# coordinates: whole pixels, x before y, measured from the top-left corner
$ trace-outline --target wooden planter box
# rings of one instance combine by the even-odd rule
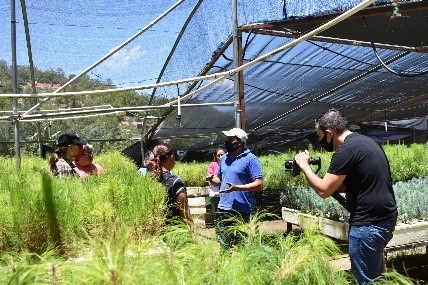
[[[195,221],[204,226],[206,222],[212,222],[213,218],[213,214],[211,212],[211,207],[207,204],[209,204],[209,187],[208,186],[204,187],[187,187],[187,193],[189,200],[190,211]],[[255,208],[259,211],[266,211],[279,217],[281,216],[281,209],[280,200],[281,190],[265,190],[261,191],[257,191],[254,196],[254,200]]]
[[[324,218],[306,214],[302,213],[297,210],[282,207],[282,219],[286,222],[291,224],[299,225],[302,229],[309,228],[319,231],[323,234],[339,240],[347,240],[347,235],[349,226],[348,223],[339,222]]]
[[[187,196],[190,197],[205,197],[209,196],[209,187],[207,186],[205,187],[186,187],[187,189]]]
[[[282,219],[289,224],[299,225],[302,229],[309,228],[315,229],[328,236],[340,240],[347,240],[349,227],[348,223],[339,222],[320,217],[318,217],[302,213],[297,210],[282,207]],[[426,245],[428,238],[428,221],[422,221],[412,224],[397,224],[397,225],[394,231],[392,240],[389,242],[386,250],[395,248],[396,249],[407,247],[413,247]]]

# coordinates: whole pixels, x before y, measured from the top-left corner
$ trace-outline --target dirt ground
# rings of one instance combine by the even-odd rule
[[[428,284],[428,255],[427,248],[423,247],[418,249],[395,252],[393,254],[389,254],[387,259],[386,266],[389,269],[393,268],[398,272],[414,279],[421,284]],[[342,255],[338,256],[331,261],[332,265],[337,269],[349,271],[350,269],[350,264],[349,257],[347,254],[347,244],[343,241],[337,241],[338,245],[342,249],[343,253]],[[278,232],[287,233],[287,223],[282,220],[274,220],[272,221],[265,221],[261,223],[260,229],[267,233],[274,233]],[[197,232],[202,237],[213,239],[216,238],[214,227],[204,227],[202,228],[198,228]],[[299,230],[300,228],[293,225],[292,230]]]

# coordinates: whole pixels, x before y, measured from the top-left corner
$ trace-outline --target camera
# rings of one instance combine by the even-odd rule
[[[301,169],[300,168],[297,164],[295,160],[286,160],[284,165],[286,171],[291,171],[291,175],[293,176],[297,176],[301,173]],[[332,194],[333,198],[349,212],[350,212],[347,207],[346,203],[346,199],[338,192],[337,191]],[[311,158],[309,164],[312,165],[317,165],[317,169],[316,169],[315,173],[318,173],[321,168],[321,160],[320,156],[315,158]]]
[[[286,171],[291,171],[291,175],[293,176],[297,176],[301,173],[301,169],[300,168],[294,159],[292,160],[286,160],[284,165]],[[309,164],[312,165],[317,165],[317,169],[315,172],[317,174],[321,167],[321,158],[319,157],[315,157],[317,158],[311,158]]]

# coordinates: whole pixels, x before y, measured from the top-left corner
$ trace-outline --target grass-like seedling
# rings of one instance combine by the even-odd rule
[[[204,238],[193,228],[180,223],[165,223],[165,188],[147,176],[138,176],[134,165],[119,153],[109,153],[98,156],[97,161],[107,170],[103,176],[86,179],[75,178],[59,179],[47,173],[47,161],[39,158],[23,157],[21,170],[16,169],[15,160],[11,158],[0,158],[0,278],[0,284],[350,284],[352,277],[348,272],[338,271],[331,267],[329,259],[340,252],[333,240],[307,229],[304,233],[282,234],[266,234],[259,230],[260,220],[267,218],[261,214],[254,216],[249,223],[237,223],[235,230],[243,233],[241,243],[229,251],[221,250],[217,240]],[[264,171],[282,171],[278,176],[267,174],[265,179],[278,180],[278,184],[272,183],[273,187],[286,187],[287,183],[282,163],[287,157],[260,159],[265,166]],[[408,278],[393,272],[378,284],[411,284]],[[205,165],[201,168],[203,180],[206,170]],[[417,173],[417,168],[411,168]]]

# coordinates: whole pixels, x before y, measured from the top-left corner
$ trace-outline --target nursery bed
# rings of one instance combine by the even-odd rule
[[[304,229],[310,227],[318,230],[325,235],[340,240],[347,240],[349,225],[345,222],[340,222],[299,212],[299,211],[283,207],[282,210],[282,218],[287,224],[287,230],[289,231],[292,225],[297,225]],[[411,224],[407,224],[401,223],[396,226],[392,240],[388,244],[384,252],[385,260],[386,262],[388,253],[395,251],[398,251],[420,247],[428,247],[428,221],[419,221]]]
[[[314,226],[324,234],[333,238],[341,240],[347,240],[347,236],[349,225],[345,222],[339,222],[324,218],[302,213],[296,210],[283,207],[282,210],[282,219],[288,224],[293,224],[298,225],[303,228],[310,226]],[[389,247],[397,247],[401,245],[426,241],[428,240],[428,221],[419,221],[411,224],[407,224],[401,223],[397,225],[394,231],[394,236],[387,246]]]

